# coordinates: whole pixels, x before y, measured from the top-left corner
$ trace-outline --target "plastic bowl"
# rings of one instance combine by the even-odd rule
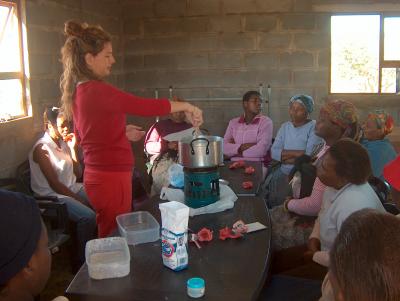
[[[110,237],[108,238],[95,239],[87,242],[85,250],[86,261],[88,268],[89,276],[94,279],[103,279],[124,277],[130,273],[130,252],[125,238],[119,237]]]
[[[126,238],[128,245],[137,245],[139,244],[157,241],[160,237],[160,228],[159,224],[153,216],[149,213],[145,211],[138,211],[125,214],[118,215],[116,219],[118,224],[119,232],[121,236]]]

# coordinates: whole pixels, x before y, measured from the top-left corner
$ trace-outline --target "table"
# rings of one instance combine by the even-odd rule
[[[193,300],[186,294],[186,281],[192,277],[201,277],[205,279],[206,285],[206,294],[201,300],[211,301],[216,300],[244,301],[249,300],[256,300],[264,284],[270,262],[271,250],[271,230],[269,214],[264,201],[257,197],[240,197],[236,202],[233,209],[220,213],[196,216],[189,219],[189,228],[196,232],[203,227],[211,228],[214,232],[214,238],[212,242],[202,243],[202,248],[198,249],[193,243],[189,243],[189,268],[179,272],[175,272],[163,266],[162,262],[160,241],[139,245],[134,247],[130,246],[131,256],[131,270],[129,275],[123,278],[100,280],[93,280],[89,278],[86,264],[83,265],[67,289],[66,295],[71,301],[76,300],[96,301],[107,300]],[[222,241],[218,239],[218,230],[226,226],[230,226],[240,218],[247,223],[258,221],[266,225],[268,229],[248,234],[240,239]],[[158,209],[158,202],[153,200],[152,207],[149,211],[160,221],[160,213]]]
[[[260,185],[262,181],[262,162],[249,161],[245,161],[246,167],[251,166],[255,168],[255,172],[251,175],[245,174],[243,168],[233,169],[229,169],[229,165],[234,163],[230,161],[226,161],[223,166],[219,167],[220,178],[228,181],[230,186],[235,193],[239,196],[256,196],[258,192]],[[253,189],[244,189],[241,184],[245,181],[253,181]]]

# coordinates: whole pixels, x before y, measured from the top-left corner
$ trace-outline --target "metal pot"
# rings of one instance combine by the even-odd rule
[[[185,167],[190,168],[201,168],[212,167],[220,165],[223,163],[223,138],[216,136],[209,136],[199,135],[201,136],[190,137],[186,137],[180,140],[178,145],[179,153],[179,163]]]

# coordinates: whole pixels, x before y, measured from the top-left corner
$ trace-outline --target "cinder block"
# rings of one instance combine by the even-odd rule
[[[254,85],[250,86],[237,88],[233,87],[225,88],[215,88],[211,90],[211,98],[242,98],[245,92],[249,90],[256,90],[257,88],[256,85]]]
[[[137,89],[148,88],[155,88],[160,87],[159,80],[158,82],[159,76],[158,72],[157,72],[153,70],[139,70],[137,71],[131,72],[127,72],[126,75],[126,80],[125,84],[128,91]]]
[[[197,17],[195,18],[185,18],[182,24],[183,31],[186,32],[190,33],[197,32],[206,32],[208,31],[209,19],[205,17]]]
[[[156,38],[153,41],[153,48],[157,51],[163,51],[167,52],[174,51],[187,51],[191,42],[191,38],[190,37],[186,35],[181,35],[183,36],[166,37],[162,37]]]
[[[59,53],[62,45],[61,40],[61,33],[57,32],[47,31],[42,30],[31,27],[28,27],[28,47],[29,53],[46,54],[50,54]]]
[[[331,28],[331,15],[329,14],[325,14],[318,14],[315,16],[316,20],[316,29],[320,32],[324,33],[330,36]]]
[[[290,53],[284,53],[280,54],[279,65],[281,67],[312,67],[314,62],[313,55],[310,53],[298,51]]]
[[[293,11],[298,12],[312,12],[312,9],[313,1],[307,0],[294,0],[294,2]]]
[[[155,4],[155,12],[156,16],[161,17],[179,17],[184,16],[186,8],[186,0],[165,0],[161,1],[156,1]]]
[[[264,68],[266,69],[257,70],[256,72],[252,72],[256,75],[256,79],[255,84],[264,83],[262,84],[268,85],[268,83],[271,87],[272,91],[272,94],[276,87],[287,87],[291,85],[291,70],[287,69],[282,69]]]
[[[117,17],[117,18],[121,15],[122,11],[122,6],[117,4],[115,0],[95,0],[97,1],[89,0],[81,0],[82,2],[82,10],[84,11],[88,11],[95,14],[106,16],[110,16]]]
[[[143,55],[130,55],[128,53],[125,57],[124,64],[124,71],[133,71],[138,69],[142,69],[144,66],[144,59]]]
[[[329,74],[328,70],[315,71],[309,70],[305,70],[303,71],[294,71],[294,85],[297,86],[302,86],[306,87],[313,86],[326,86],[328,82]]]
[[[315,27],[315,15],[313,14],[287,14],[281,16],[282,28],[286,30],[313,30]]]
[[[277,16],[273,15],[249,15],[245,17],[245,31],[256,31],[267,32],[275,30],[277,26],[277,20],[278,20]]]
[[[203,52],[204,53],[189,53],[177,54],[176,59],[177,67],[180,69],[204,69],[208,68],[209,63],[208,60],[208,54]]]
[[[274,0],[223,0],[223,9],[225,13],[237,13],[239,14],[244,13],[277,12],[288,12],[291,10],[292,0],[282,0],[278,1]]]
[[[212,32],[240,32],[242,31],[241,24],[241,16],[237,15],[226,15],[222,17],[218,16],[219,17],[210,17],[209,31]]]
[[[331,58],[330,53],[331,53],[329,48],[328,50],[322,50],[318,52],[318,67],[321,68],[321,67],[326,68],[330,66],[330,62]]]
[[[75,20],[81,16],[81,11],[75,9],[63,7],[55,3],[46,2],[46,3],[34,1],[26,1],[26,15],[27,23],[33,25],[49,26],[53,27],[56,26],[63,29],[64,22],[67,20],[73,19]]]
[[[183,20],[181,19],[153,19],[149,20],[145,20],[144,23],[144,35],[159,34],[163,34],[170,33],[174,34],[184,32]]]
[[[49,100],[57,102],[59,101],[61,93],[60,91],[59,84],[58,80],[50,79],[43,79],[41,80],[40,81],[40,99]]]
[[[274,52],[269,52],[267,53],[249,53],[245,54],[244,59],[245,57],[245,66],[249,68],[257,68],[257,69],[266,67],[271,68],[277,67],[278,61],[278,54]]]
[[[227,70],[223,72],[222,81],[222,86],[229,87],[235,86],[238,87],[244,87],[253,86],[257,84],[258,83],[257,78],[257,74],[254,72],[243,71],[235,70]]]
[[[141,34],[141,23],[139,19],[127,19],[129,20],[125,20],[123,24],[123,32],[124,34],[133,35],[137,35]]]
[[[263,49],[278,48],[284,49],[289,48],[291,40],[291,34],[285,33],[259,33],[259,49]]]
[[[41,55],[31,54],[29,57],[29,63],[30,73],[32,76],[43,75],[54,75],[54,70],[53,66],[54,66],[55,57],[54,56],[46,55]]]
[[[147,68],[161,69],[162,68],[176,68],[177,66],[176,55],[174,54],[153,54],[155,55],[149,54],[151,55],[145,55],[144,58],[144,67]]]
[[[247,33],[225,33],[227,34],[222,34],[220,39],[222,48],[225,49],[233,49],[254,50],[255,48],[256,40],[256,36],[255,34]]]
[[[148,52],[153,51],[153,39],[149,38],[133,38],[131,39],[127,39],[125,42],[125,50],[127,54],[132,53],[144,53]]]
[[[215,0],[189,0],[188,5],[187,15],[192,16],[201,16],[201,15],[205,16],[216,15],[220,13],[220,2]]]
[[[122,16],[124,20],[134,18],[140,18],[153,17],[155,16],[154,11],[154,1],[152,0],[139,1],[135,0],[129,0],[122,4]]]
[[[228,68],[237,68],[241,67],[241,53],[237,52],[228,52],[224,53],[212,53],[209,55],[210,61],[210,65],[215,67],[219,69]]]
[[[195,50],[205,50],[212,51],[217,49],[218,47],[218,38],[216,34],[205,34],[203,35],[191,35],[190,38],[190,49]]]
[[[299,33],[294,35],[294,45],[296,49],[325,49],[330,48],[330,35],[328,35],[324,33],[320,34],[308,33]]]

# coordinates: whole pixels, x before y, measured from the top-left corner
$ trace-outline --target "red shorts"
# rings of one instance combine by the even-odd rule
[[[84,187],[91,203],[96,212],[96,220],[98,228],[98,234],[100,238],[108,236],[114,231],[115,231],[117,226],[116,221],[116,216],[120,214],[131,212],[132,200],[132,172],[119,172],[101,171],[88,168],[85,168],[84,175]]]

